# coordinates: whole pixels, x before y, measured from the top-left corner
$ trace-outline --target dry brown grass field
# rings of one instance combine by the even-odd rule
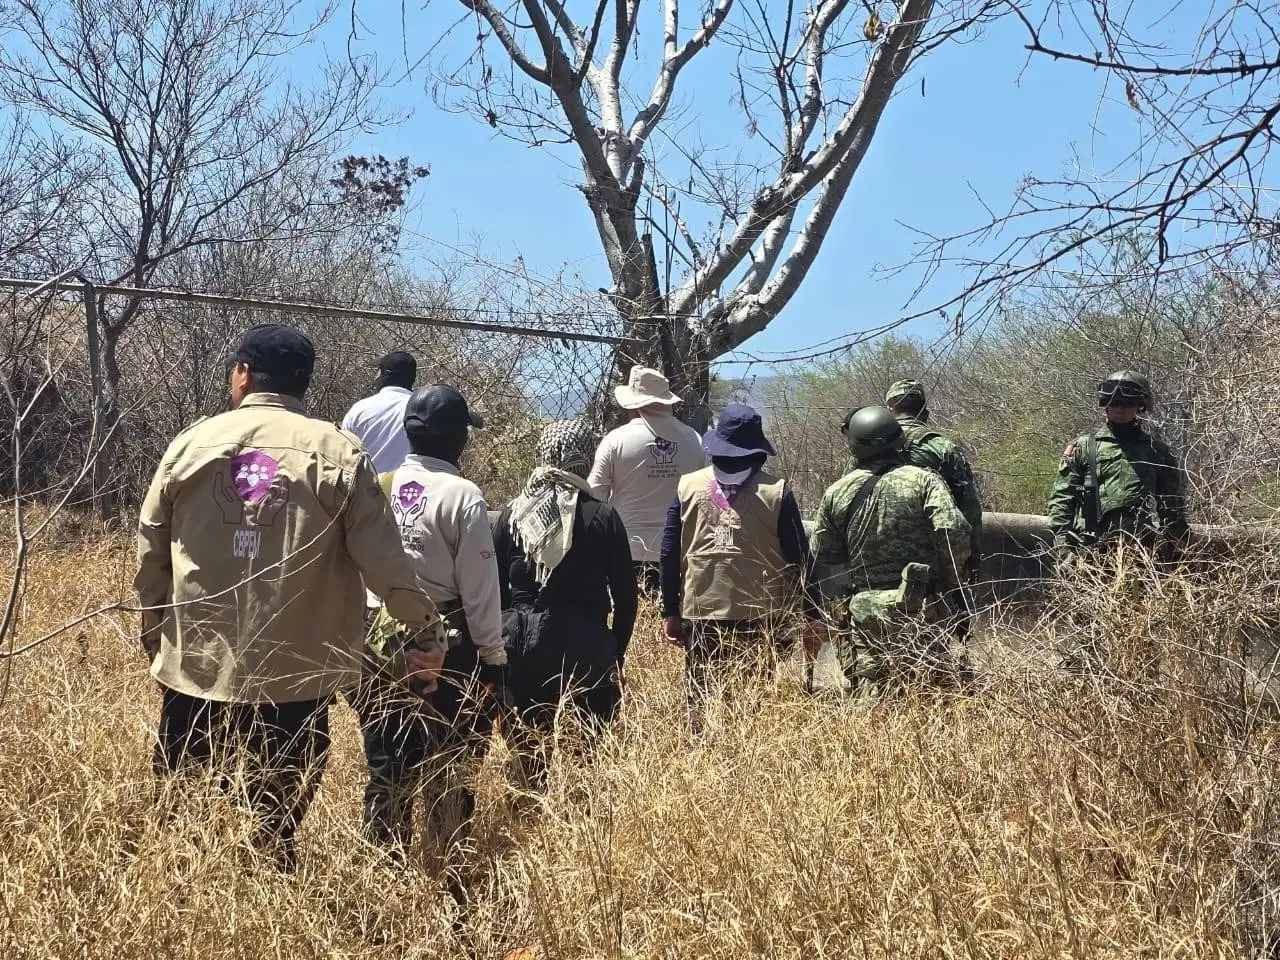
[[[583,958],[870,957],[1129,958],[1266,956],[1274,871],[1277,723],[1237,694],[1240,679],[1224,664],[1249,604],[1241,582],[1151,578],[1136,598],[1103,582],[1089,585],[1091,624],[1108,636],[1115,676],[1087,679],[1020,667],[1013,657],[977,697],[908,694],[872,702],[804,694],[789,672],[713,710],[707,736],[692,745],[683,729],[679,652],[658,643],[652,609],[634,643],[624,717],[589,762],[564,754],[541,804],[514,804],[501,772],[501,745],[483,771],[482,808],[475,843],[475,904],[465,916],[419,864],[395,873],[359,838],[358,805],[362,767],[354,717],[343,704],[333,714],[335,753],[302,835],[300,873],[284,877],[245,854],[245,818],[213,790],[192,797],[167,825],[156,816],[147,759],[159,700],[134,641],[132,614],[102,616],[0,666],[0,958],[493,957]],[[132,543],[122,536],[34,555],[15,642],[18,646],[86,609],[127,595]],[[1047,621],[1018,627],[1022,647],[1059,629]]]

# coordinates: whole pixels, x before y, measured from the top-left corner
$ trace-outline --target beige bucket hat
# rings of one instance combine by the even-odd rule
[[[635,365],[631,370],[628,383],[615,388],[615,397],[618,405],[624,409],[633,410],[653,404],[661,404],[674,407],[681,399],[671,391],[668,379],[655,369]]]

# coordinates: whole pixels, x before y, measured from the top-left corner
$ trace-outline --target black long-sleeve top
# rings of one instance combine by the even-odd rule
[[[502,606],[505,610],[515,604],[534,604],[542,593],[542,606],[547,609],[574,608],[603,623],[613,611],[611,631],[617,643],[619,660],[624,656],[634,629],[638,608],[638,590],[629,537],[620,516],[610,506],[582,493],[578,499],[571,548],[551,574],[544,593],[535,576],[535,566],[516,543],[510,529],[510,506],[503,510],[494,524],[494,540],[498,566]]]
[[[817,595],[813,566],[813,561],[798,504],[789,486],[784,489],[781,502],[777,530],[782,556],[786,563],[798,568],[804,593],[804,613],[811,618],[820,617],[820,599]],[[661,544],[660,566],[663,617],[681,616],[682,607],[681,535],[682,531],[681,506],[678,496],[668,508]]]

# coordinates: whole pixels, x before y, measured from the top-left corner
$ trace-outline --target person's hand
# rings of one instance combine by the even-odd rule
[[[438,646],[443,649],[448,649],[448,632],[443,619],[437,617],[423,627],[409,631],[406,640],[406,647],[427,650]]]
[[[405,680],[411,684],[420,684],[419,690],[423,693],[429,693],[437,689],[439,676],[444,664],[445,652],[441,647],[428,650],[409,648],[405,650],[406,674]]]
[[[669,616],[663,618],[663,635],[670,642],[677,645],[684,646],[686,642],[682,618],[678,616]]]

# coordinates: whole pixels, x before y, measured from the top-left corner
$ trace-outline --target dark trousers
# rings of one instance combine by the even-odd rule
[[[760,620],[733,621],[689,620],[684,622],[686,641],[686,657],[685,674],[687,714],[691,729],[696,734],[701,733],[705,723],[705,706],[713,685],[731,681],[736,673],[764,679],[771,675],[782,650],[770,639],[768,625]]]
[[[425,699],[414,695],[400,685],[366,676],[351,702],[359,715],[369,776],[365,790],[362,817],[367,838],[398,853],[411,845],[415,797],[421,797],[425,811],[425,840],[428,851],[444,862],[451,848],[468,836],[476,802],[469,777],[486,752],[492,728],[485,698],[477,682],[478,657],[475,647],[467,639],[447,653],[438,689]]]
[[[617,642],[604,622],[577,610],[553,610],[550,623],[534,648],[525,652],[509,651],[511,687],[519,719],[512,738],[522,786],[540,791],[545,788],[556,718],[561,709],[571,710],[585,737],[577,743],[587,748],[615,717],[621,701],[620,670]]]
[[[275,854],[282,868],[291,869],[297,864],[293,838],[319,786],[330,746],[328,715],[331,698],[273,704],[232,703],[206,700],[163,688],[158,738],[153,755],[153,768],[159,777],[192,771],[216,772],[223,790],[239,795],[259,819],[256,845]],[[244,777],[235,777],[234,772],[243,763]]]

